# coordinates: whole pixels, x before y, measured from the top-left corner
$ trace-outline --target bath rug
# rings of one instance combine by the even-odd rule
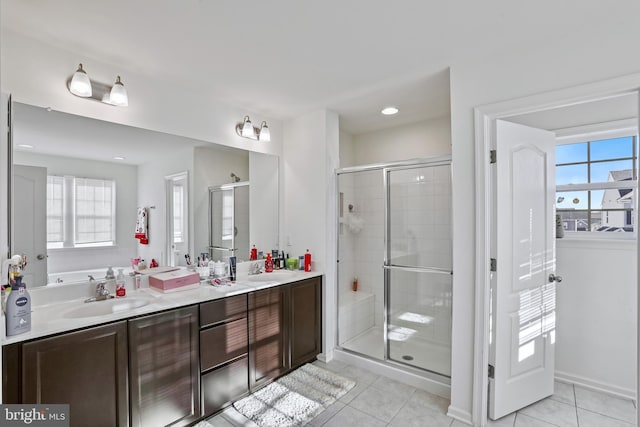
[[[355,382],[332,372],[311,364],[307,364],[233,404],[240,413],[261,427],[294,427],[303,426],[355,386]]]

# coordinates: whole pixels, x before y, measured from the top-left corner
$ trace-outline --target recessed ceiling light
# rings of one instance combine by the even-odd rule
[[[113,159],[116,160],[125,160],[125,157],[119,156],[114,156]]]
[[[18,144],[18,147],[26,149],[33,149],[34,147],[33,145],[27,144]]]
[[[384,115],[393,115],[398,113],[398,108],[391,106],[387,107],[386,107],[380,111]]]

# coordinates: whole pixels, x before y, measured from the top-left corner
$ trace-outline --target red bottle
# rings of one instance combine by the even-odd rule
[[[309,249],[307,249],[307,251],[305,255],[304,256],[304,268],[305,272],[310,272],[311,270],[311,255],[309,251]]]
[[[274,264],[270,253],[267,253],[267,257],[265,261],[265,272],[269,273],[274,271],[273,270]]]
[[[254,244],[250,251],[250,261],[257,260],[257,249]]]

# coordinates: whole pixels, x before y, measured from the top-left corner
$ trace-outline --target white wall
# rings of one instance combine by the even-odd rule
[[[451,153],[451,125],[449,116],[445,116],[377,131],[352,136],[352,153],[351,163],[347,163],[348,159],[341,159],[341,167],[405,160],[415,158],[446,155]],[[343,141],[348,144],[348,139],[341,136],[341,146]]]
[[[48,249],[47,272],[52,273],[100,268],[110,266],[126,266],[130,264],[130,258],[136,254],[136,241],[133,236],[136,218],[137,178],[137,167],[129,165],[41,154],[14,150],[14,164],[18,164],[45,167],[49,175],[69,175],[78,177],[115,180],[116,186],[116,246],[111,247]],[[18,204],[20,195],[15,194],[14,198]]]
[[[245,151],[234,151],[222,148],[204,147],[196,147],[193,153],[193,176],[191,180],[192,185],[190,195],[193,202],[194,228],[193,252],[192,257],[196,257],[202,252],[208,252],[207,248],[209,244],[208,223],[208,204],[209,198],[208,187],[231,183],[230,172],[232,172],[239,176],[244,181],[249,180],[249,154]],[[248,259],[248,254],[237,254],[240,259]]]
[[[189,233],[190,247],[193,248],[194,234],[194,216],[192,192],[194,187],[193,182],[193,148],[180,147],[180,144],[176,144],[177,148],[172,151],[164,151],[164,157],[157,155],[153,162],[146,163],[138,166],[138,176],[137,207],[148,207],[155,206],[155,209],[148,209],[149,245],[137,244],[137,254],[148,263],[154,258],[160,263],[166,262],[166,246],[167,242],[166,217],[167,213],[166,206],[165,176],[181,173],[187,171],[189,172],[189,220],[190,228]]]
[[[333,232],[337,226],[334,170],[338,167],[339,135],[338,118],[335,113],[325,110],[320,110],[305,115],[285,123],[283,149],[286,154],[282,161],[283,197],[283,222],[284,250],[294,256],[303,254],[308,248],[312,254],[312,269],[324,271],[323,305],[325,309],[323,319],[323,341],[324,353],[330,357],[334,347],[336,310],[335,303],[335,277],[336,237]]]
[[[14,101],[42,107],[50,107],[54,110],[201,140],[262,153],[281,154],[282,124],[277,120],[205,96],[189,85],[188,76],[183,79],[172,79],[170,86],[153,75],[143,75],[139,68],[129,64],[115,64],[103,62],[92,57],[90,52],[81,58],[76,53],[17,34],[2,27],[2,36],[0,72],[0,88],[2,92],[12,94]],[[81,61],[90,74],[91,80],[111,85],[114,75],[121,75],[129,94],[129,107],[119,108],[77,97],[68,92],[66,83]],[[267,120],[271,134],[271,140],[268,144],[239,137],[235,132],[235,125],[249,114],[254,124]]]
[[[556,346],[556,376],[574,382],[635,398],[636,376],[637,312],[637,274],[636,261],[637,253],[635,241],[569,240],[560,238],[557,242],[557,271],[564,279],[557,287]]]
[[[588,34],[567,34],[566,38],[555,40],[552,45],[526,46],[516,51],[504,52],[498,56],[481,58],[471,63],[457,63],[451,65],[451,115],[453,168],[454,256],[453,337],[451,414],[467,421],[471,420],[473,375],[474,307],[476,286],[483,286],[475,283],[475,168],[473,107],[481,105],[615,77],[640,71],[640,56],[629,54],[637,49],[636,42],[640,37],[640,27],[621,29],[613,24],[591,29]],[[479,414],[474,414],[474,421],[479,425]]]
[[[249,219],[251,236],[250,247],[256,244],[256,250],[266,252],[279,247],[279,234],[280,229],[279,216],[280,192],[279,161],[277,157],[260,153],[249,152],[249,178],[251,187],[250,196],[250,205],[252,214]]]

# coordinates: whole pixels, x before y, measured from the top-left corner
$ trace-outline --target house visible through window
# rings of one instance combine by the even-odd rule
[[[115,182],[111,180],[92,179],[69,176],[47,176],[47,248],[66,248],[96,246],[110,246],[115,244]]]
[[[636,135],[615,138],[580,142],[560,145],[556,146],[556,212],[561,215],[564,228],[567,232],[584,233],[594,232],[613,233],[630,233],[635,231],[635,200],[637,191],[638,167],[638,140]]]

